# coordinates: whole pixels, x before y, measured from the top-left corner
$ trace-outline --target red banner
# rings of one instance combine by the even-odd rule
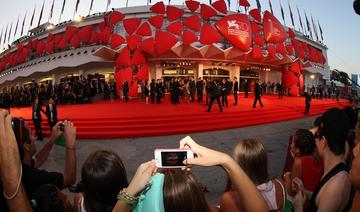
[[[264,19],[263,23],[265,39],[266,41],[274,43],[280,43],[285,41],[287,37],[287,34],[282,25],[277,19],[277,18],[267,11],[265,11],[263,20]]]
[[[252,42],[252,37],[251,26],[249,20],[247,16],[243,14],[233,14],[235,15],[230,15],[225,17],[218,21],[215,25],[219,31],[225,38],[226,39],[236,47],[244,51],[248,51]]]

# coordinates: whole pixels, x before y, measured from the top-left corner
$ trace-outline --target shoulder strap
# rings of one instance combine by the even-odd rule
[[[276,178],[274,180],[280,185],[282,192],[283,200],[283,204],[282,208],[283,210],[281,211],[284,211],[285,206],[286,202],[287,194],[286,196],[285,188],[281,181]]]
[[[316,198],[319,192],[324,185],[334,176],[338,173],[342,171],[347,171],[347,168],[345,164],[343,163],[339,163],[324,176],[316,187],[311,197],[309,205],[309,209],[312,208],[317,208],[316,203]]]

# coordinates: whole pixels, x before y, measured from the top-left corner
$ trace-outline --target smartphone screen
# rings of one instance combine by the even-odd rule
[[[168,151],[170,152],[166,151],[168,152],[161,152],[161,157],[162,165],[163,167],[178,166],[184,166],[183,162],[186,158],[187,160],[187,151],[173,151],[175,152]]]

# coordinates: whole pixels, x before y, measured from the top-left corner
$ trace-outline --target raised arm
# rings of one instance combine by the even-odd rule
[[[25,212],[32,211],[32,209],[27,197],[21,181],[22,177],[22,166],[20,160],[18,149],[15,136],[12,127],[12,118],[6,110],[0,110],[0,166],[1,180],[3,187],[3,192],[7,202],[10,211],[20,212],[25,211]]]
[[[48,158],[51,151],[56,141],[61,135],[62,133],[59,127],[60,123],[62,123],[63,122],[59,122],[53,127],[51,136],[49,140],[44,146],[35,156],[35,168],[39,168],[40,167],[45,163]]]
[[[198,144],[189,137],[186,137],[180,141],[180,148],[190,148],[194,153],[197,157],[190,159],[185,160],[184,163],[190,165],[211,166],[215,166],[220,165],[225,169],[234,185],[235,188],[239,195],[239,197],[244,206],[245,211],[256,211],[260,212],[265,211],[269,211],[266,203],[262,196],[256,187],[250,179],[235,161],[228,155],[224,153],[209,149]]]
[[[147,162],[140,165],[137,170],[134,176],[129,185],[126,189],[127,194],[133,197],[136,197],[145,187],[153,173],[156,172],[155,160],[152,160]],[[132,205],[125,202],[120,199],[116,204],[113,210],[113,212],[130,212],[131,210]]]
[[[76,182],[76,150],[75,146],[76,138],[76,128],[72,122],[64,120],[64,135],[66,142],[66,161],[64,173],[64,183],[63,188],[68,187],[72,185]]]

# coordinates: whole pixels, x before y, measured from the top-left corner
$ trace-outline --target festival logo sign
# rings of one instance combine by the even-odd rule
[[[265,11],[263,19],[263,24],[265,39],[267,42],[276,43],[280,43],[285,41],[287,37],[287,36],[286,32],[281,24],[277,19],[277,18],[273,16],[270,12],[266,11]]]
[[[247,16],[243,14],[233,14],[235,15],[231,15],[227,16],[216,22],[215,26],[219,31],[231,44],[240,49],[243,51],[249,51],[251,43],[252,43],[251,30],[251,26],[249,20]]]

